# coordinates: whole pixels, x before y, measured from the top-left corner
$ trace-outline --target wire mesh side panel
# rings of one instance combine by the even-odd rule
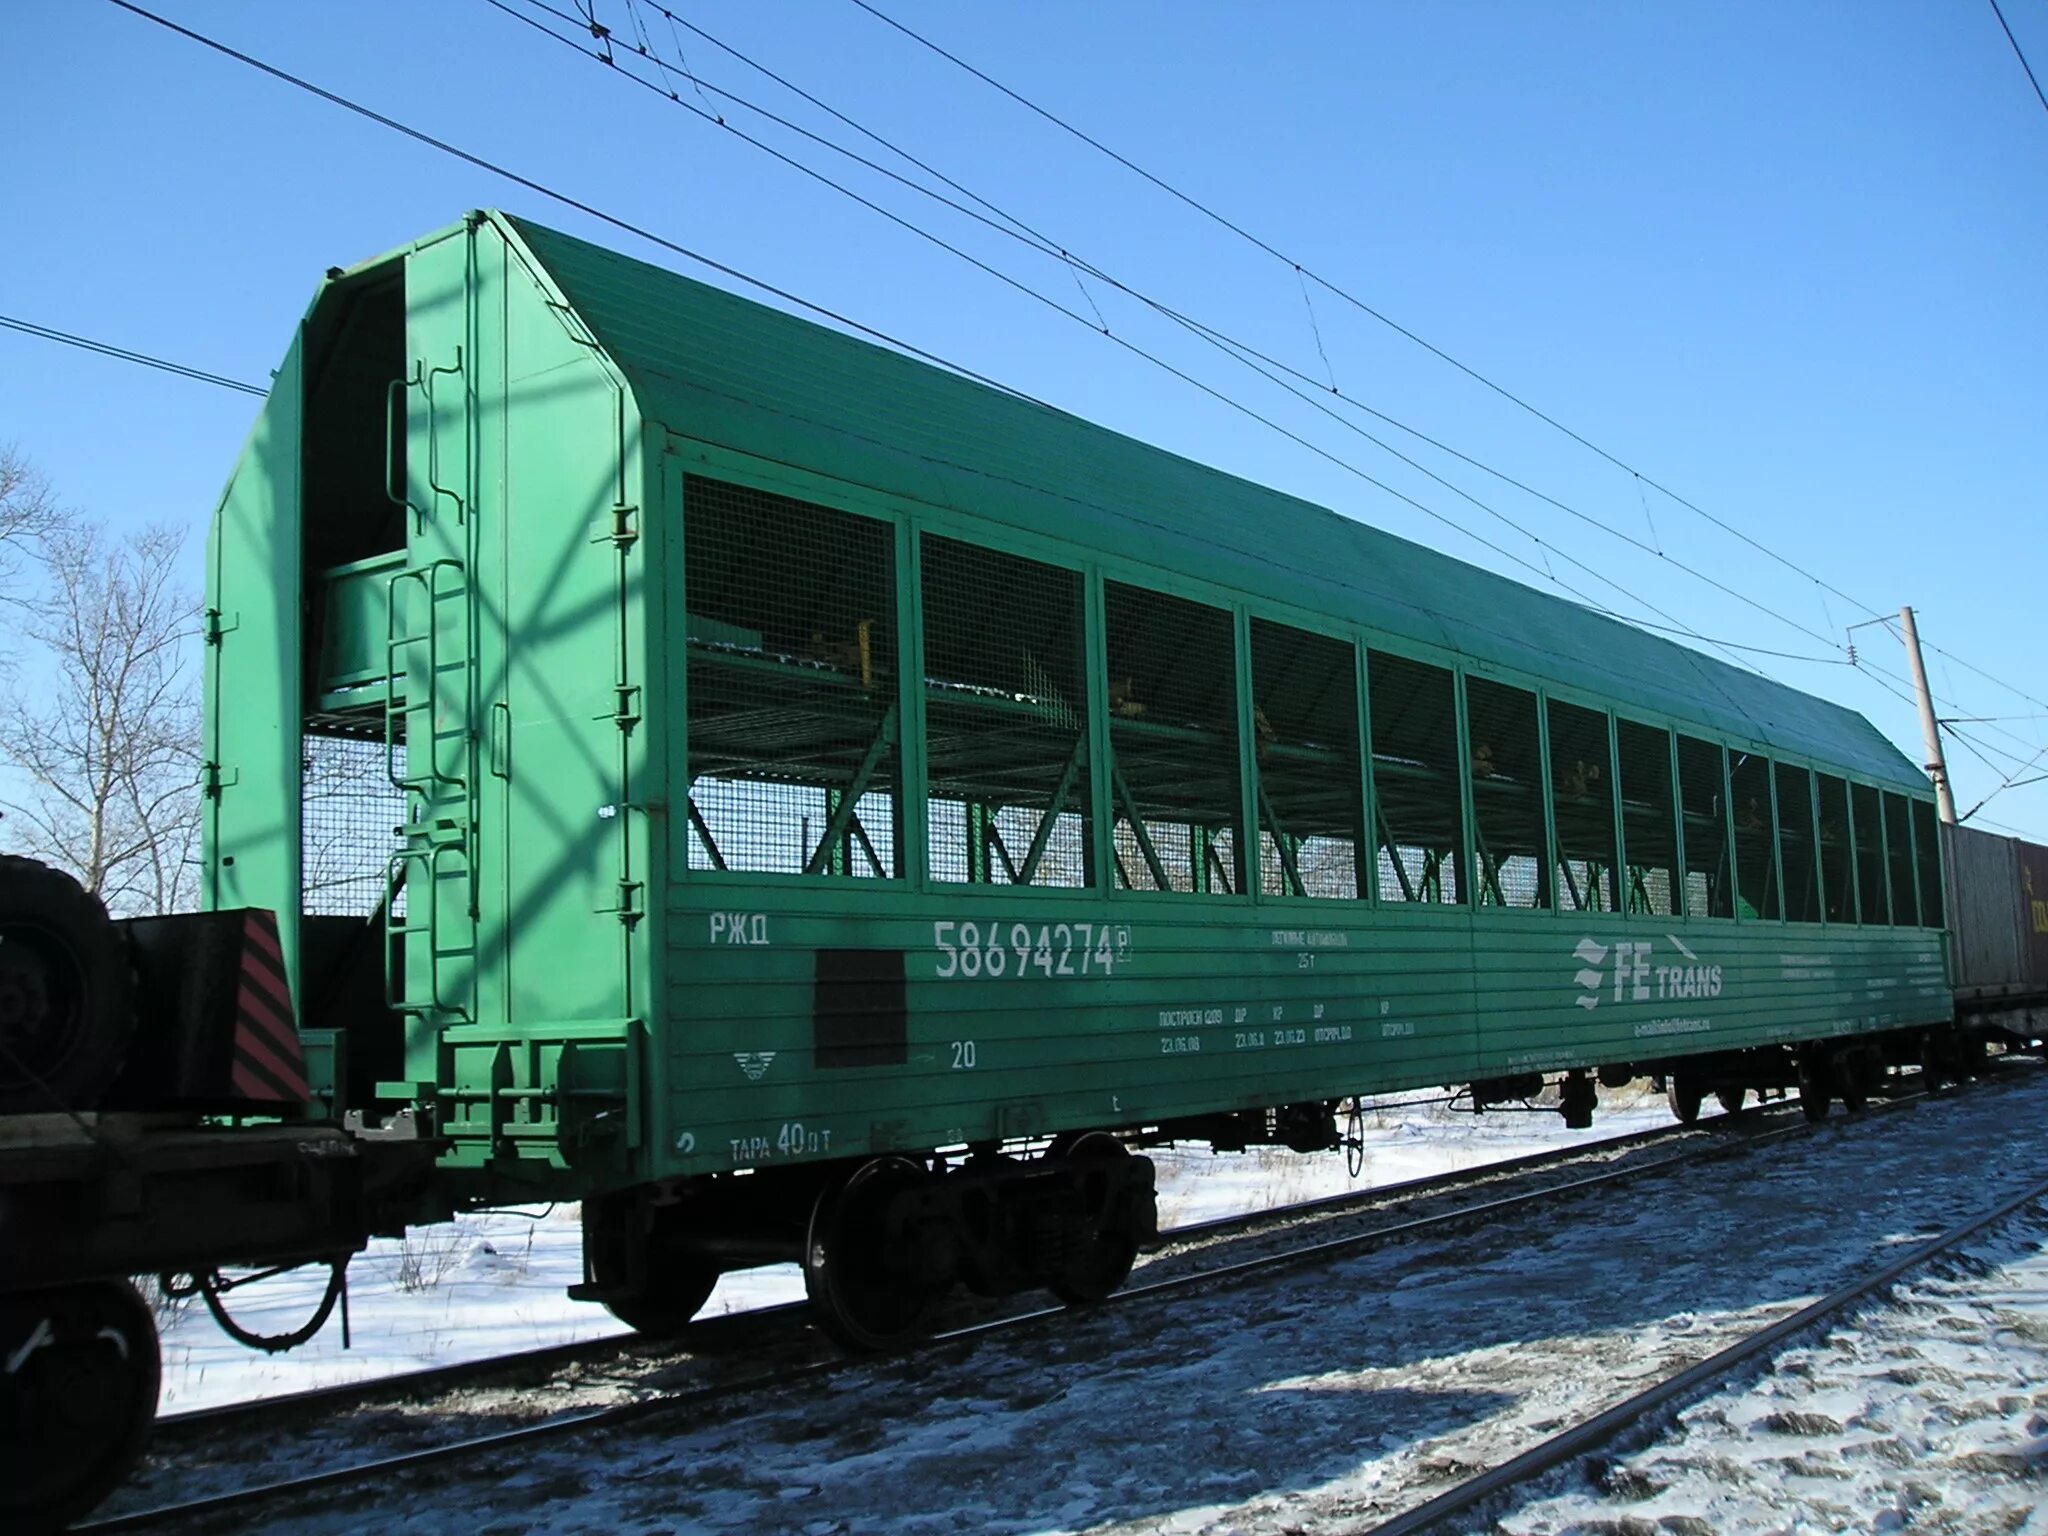
[[[1352,899],[1359,895],[1364,795],[1359,759],[1356,654],[1352,644],[1254,617],[1250,625],[1261,888],[1267,894]]]
[[[1687,916],[1728,917],[1733,916],[1733,888],[1727,816],[1724,751],[1719,745],[1682,735],[1678,739],[1680,792],[1685,868],[1685,909]]]
[[[1743,916],[1776,919],[1780,914],[1778,881],[1775,874],[1774,833],[1770,763],[1762,756],[1730,750],[1730,794],[1734,813],[1737,886]]]
[[[1940,862],[1940,848],[1935,807],[1926,801],[1911,801],[1915,853],[1919,874],[1920,915],[1922,926],[1933,928],[1946,927],[1945,904]]]
[[[1242,890],[1234,621],[1226,611],[1111,581],[1105,584],[1105,607],[1114,874],[1119,886],[1132,889],[1234,893]]]
[[[1859,897],[1859,922],[1881,926],[1890,922],[1880,820],[1880,799],[1878,790],[1864,785],[1851,785],[1852,822]]]
[[[1821,920],[1820,897],[1816,884],[1815,827],[1810,771],[1779,762],[1775,766],[1780,873],[1786,921],[1815,924]]]
[[[896,877],[900,871],[900,727],[893,524],[705,477],[689,476],[685,482],[684,527],[687,628],[689,864],[692,869],[858,877]]]
[[[1456,904],[1465,898],[1461,875],[1463,832],[1455,680],[1448,670],[1373,650],[1368,656],[1368,700],[1372,758],[1376,883],[1381,901]]]
[[[399,847],[407,810],[405,793],[392,782],[392,774],[404,775],[402,748],[395,765],[388,762],[385,745],[380,741],[306,733],[302,738],[302,909],[306,914],[370,917],[384,898],[392,857]],[[395,913],[404,913],[403,889],[394,898]]]
[[[1528,908],[1546,907],[1550,900],[1538,707],[1533,692],[1468,675],[1466,699],[1477,880],[1480,904]]]
[[[943,881],[1076,888],[1095,884],[1091,860],[1091,789],[1084,594],[1081,573],[927,534],[921,544],[926,734],[929,781],[928,843],[932,878]]]
[[[1615,868],[1614,787],[1611,781],[1610,723],[1607,715],[1556,699],[1547,703],[1553,810],[1557,841],[1558,902],[1563,910],[1616,912]]]
[[[1892,921],[1896,926],[1916,926],[1919,921],[1914,892],[1914,869],[1907,799],[1902,795],[1884,791],[1883,812],[1891,887]]]
[[[1822,910],[1825,921],[1832,923],[1853,923],[1856,919],[1854,864],[1849,832],[1848,785],[1840,777],[1823,774],[1817,776],[1818,832],[1822,870]]]
[[[1676,797],[1672,780],[1672,733],[1628,720],[1617,720],[1617,732],[1627,889],[1626,910],[1640,915],[1669,916],[1677,915]]]

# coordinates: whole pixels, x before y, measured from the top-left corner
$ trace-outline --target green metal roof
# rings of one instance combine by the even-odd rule
[[[521,219],[496,215],[518,235],[631,383],[643,416],[674,433],[1072,542],[1084,548],[1146,562],[1601,695],[1619,707],[1649,710],[1923,794],[1929,789],[1922,773],[1862,715],[1330,511],[1152,447],[1061,412]]]

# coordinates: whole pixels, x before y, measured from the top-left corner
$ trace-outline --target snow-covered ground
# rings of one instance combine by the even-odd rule
[[[802,1531],[806,1536],[1097,1533],[1331,1532],[1364,1528],[1697,1360],[2038,1177],[2048,1128],[2048,1077],[2020,1078],[1726,1159],[1662,1171],[1516,1219],[1368,1250],[1341,1262],[1074,1318],[963,1348],[865,1364],[717,1407],[447,1470],[434,1478],[317,1497],[268,1522],[289,1536],[383,1528],[421,1532]],[[1644,1452],[1645,1482],[1609,1479],[1612,1494],[1575,1511],[1529,1506],[1507,1517],[1516,1533],[1890,1530],[1910,1505],[1915,1529],[2013,1532],[2040,1498],[2041,1343],[2048,1338],[2048,1256],[2038,1224],[2002,1234],[1991,1271],[1966,1265],[1916,1281],[1896,1325],[1861,1324],[1859,1343],[1815,1345],[1805,1392],[1767,1386],[1694,1411],[1677,1446]],[[1710,1503],[1720,1490],[1745,1484],[1776,1513],[1753,1527]],[[1850,1514],[1803,1514],[1794,1500],[1819,1497],[1838,1483]],[[1663,1496],[1678,1526],[1635,1508]],[[1783,1436],[1794,1462],[1773,1466],[1769,1440]],[[1771,1382],[1801,1384],[1796,1356]],[[1929,1500],[1955,1488],[1953,1514]]]
[[[313,1341],[290,1353],[268,1356],[246,1350],[221,1333],[201,1305],[186,1306],[164,1319],[164,1372],[159,1411],[173,1413],[623,1333],[603,1307],[568,1300],[564,1290],[581,1278],[579,1213],[573,1205],[530,1214],[484,1213],[415,1232],[403,1241],[378,1239],[350,1268],[351,1349],[343,1350],[339,1313]],[[1304,1155],[1271,1148],[1221,1156],[1190,1148],[1156,1150],[1161,1227],[1191,1224],[1357,1189],[1374,1188],[1671,1123],[1663,1099],[1625,1090],[1607,1097],[1593,1131],[1569,1131],[1555,1113],[1454,1113],[1416,1094],[1366,1115],[1364,1167],[1354,1180],[1342,1152]],[[256,1285],[231,1298],[237,1320],[262,1333],[284,1333],[309,1316],[327,1280],[324,1271],[295,1273]],[[705,1309],[714,1314],[801,1300],[802,1280],[792,1265],[726,1275]]]
[[[1781,1354],[1767,1374],[1685,1409],[1669,1435],[1638,1453],[1601,1464],[1595,1489],[1573,1468],[1499,1523],[1509,1536],[1667,1536],[1805,1536],[1809,1533],[1917,1531],[2048,1536],[2048,1225],[2038,1209],[1895,1290],[1889,1303],[1867,1307],[1816,1343]]]

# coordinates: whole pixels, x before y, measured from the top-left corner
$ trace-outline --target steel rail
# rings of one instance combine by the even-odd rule
[[[1368,1529],[1365,1536],[1420,1536],[1527,1481],[1603,1447],[1652,1416],[1717,1383],[1757,1357],[1826,1322],[1923,1265],[2048,1196],[2048,1176],[1792,1314],[1741,1339],[1713,1355],[1409,1511]]]
[[[353,1483],[369,1482],[454,1459],[478,1457],[587,1431],[595,1431],[827,1377],[850,1369],[1026,1329],[1058,1319],[1079,1320],[1112,1306],[1128,1305],[1294,1265],[1572,1195],[1681,1165],[1741,1153],[1770,1141],[1856,1127],[1873,1116],[1795,1123],[1738,1139],[1706,1139],[1698,1149],[1422,1217],[1126,1288],[1092,1308],[1044,1307],[943,1331],[881,1356],[836,1356],[740,1380],[657,1393],[626,1403],[567,1413],[511,1429],[109,1517],[74,1527],[74,1532],[105,1536]],[[1871,1107],[1881,1113],[1915,1107],[1929,1096],[1918,1092]]]

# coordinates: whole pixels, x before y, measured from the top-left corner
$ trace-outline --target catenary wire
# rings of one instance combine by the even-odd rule
[[[1842,643],[1829,635],[1814,631],[1748,595],[1697,570],[1697,567],[1675,561],[1662,549],[1660,542],[1647,543],[1606,522],[1592,516],[1384,412],[1344,394],[1333,385],[1326,386],[1314,377],[1239,340],[1216,330],[1143,293],[1091,263],[1074,256],[1050,237],[736,48],[652,0],[648,1],[670,23],[672,35],[676,26],[684,28],[987,210],[994,220],[771,111],[750,100],[708,82],[701,82],[716,94],[982,224],[1056,259],[1087,272],[1224,351],[1244,354],[1238,361],[1255,360],[1287,374],[1316,390],[1314,396],[1288,386],[1283,380],[1273,378],[1264,367],[1255,369],[1274,383],[1515,530],[1543,550],[1547,568],[1549,554],[1558,553],[1561,558],[1572,559],[1539,536],[1368,432],[1362,431],[1329,410],[1318,397],[1327,392],[1355,408],[1696,578],[1746,605],[1836,650],[1848,651]],[[1741,650],[1753,655],[1771,655],[1812,664],[1832,663],[1835,660],[1777,649],[1714,641],[1689,625],[1652,625],[1631,615],[1614,614],[1610,609],[1599,610],[1649,628],[1680,634],[1723,650]],[[596,23],[594,17],[573,17],[541,0],[524,0],[524,3],[587,31],[608,43],[607,30]],[[582,47],[573,39],[563,37],[528,17],[519,16],[543,34],[605,64],[617,67],[618,58],[608,45],[602,53]],[[1598,608],[1581,590],[1558,581],[1549,569],[1538,571],[1528,561],[1517,562],[1520,567],[1557,584],[1582,600]],[[1591,572],[1606,583],[1665,618],[1673,617],[1601,572]],[[1096,316],[1093,328],[1113,336],[1083,284],[1080,290]],[[1813,574],[1793,566],[1824,591],[1834,591],[1848,602],[1856,601]],[[665,62],[645,43],[638,50],[666,74]],[[1645,483],[1656,486],[1665,495],[1673,494],[1632,469],[1630,471],[1640,489]],[[1896,674],[1863,662],[1864,670],[1892,677],[1897,683],[1905,680]],[[630,70],[618,70],[648,89],[662,89],[646,79],[633,75]],[[724,118],[692,108],[700,117],[712,117],[721,127],[733,128]],[[502,0],[486,0],[499,9],[516,16]],[[2011,686],[1972,667],[1987,679],[2011,691]],[[662,92],[677,104],[687,106],[671,89]],[[744,141],[766,148],[739,130],[733,129]],[[2009,732],[1999,732],[2012,740],[2031,745]],[[1081,317],[1055,304],[1071,319],[1080,320]],[[1454,522],[1448,526],[1477,538]],[[847,191],[825,177],[823,180],[837,190]],[[788,158],[773,150],[767,151],[786,161]],[[849,191],[847,194],[865,203],[866,200]],[[1590,569],[1575,559],[1573,562],[1582,569]],[[902,224],[904,221],[892,214],[887,216]],[[799,167],[815,177],[809,167]],[[1498,547],[1479,539],[1488,548]],[[1853,650],[1847,653],[1854,664]],[[1012,286],[1017,286],[1013,280],[1005,278]],[[1954,700],[1942,699],[1953,706]]]
[[[835,320],[864,335],[1041,409],[1056,410],[1045,402],[866,325],[691,250],[663,236],[433,136],[125,0],[109,0],[115,6],[222,55],[382,126],[628,233],[824,317]],[[1543,575],[1536,567],[1393,489],[1389,492],[1534,574]],[[1353,472],[1363,474],[1321,448],[1268,421],[1240,403],[1218,395],[1221,402],[1267,424],[1316,453]],[[1557,654],[1525,637],[1501,636],[1536,654]],[[1626,624],[1634,621],[1587,601],[1590,611]],[[1463,622],[1486,633],[1496,633],[1466,617]],[[1194,387],[1215,393],[1199,381],[1188,379]],[[1432,612],[1418,602],[1417,611]]]
[[[413,140],[707,268],[931,364],[1044,409],[1055,409],[1044,401],[784,289],[620,217],[326,89],[127,0],[107,0],[110,4],[218,53]]]
[[[721,116],[711,114],[683,100],[674,91],[620,66],[616,51],[608,46],[593,50],[514,9],[504,0],[486,0],[487,4],[557,42],[593,60],[701,118],[712,121],[740,139],[959,258],[1010,287],[1102,335],[1146,361],[1153,363],[1233,409],[1238,409],[1371,484],[1509,560],[1536,577],[1547,580],[1601,612],[1633,622],[1633,616],[1613,613],[1579,588],[1561,580],[1546,565],[1552,554],[1671,623],[1665,626],[1649,626],[1683,634],[1729,653],[1731,659],[1743,664],[1736,651],[1777,656],[1822,664],[1833,659],[1746,645],[1726,645],[1677,620],[1675,616],[1593,566],[1557,546],[1402,451],[1330,409],[1319,397],[1327,388],[1286,366],[1140,293],[1088,263],[1079,263],[1085,270],[1159,312],[1329,418],[1527,538],[1545,554],[1545,569],[1519,558],[1425,504],[1401,492],[1236,401],[1117,334],[1098,319],[1094,322],[1010,275],[969,254],[907,218],[881,206],[821,172],[760,141]],[[1040,234],[1007,215],[1001,215],[1027,233],[1021,236],[883,167],[710,82],[701,82],[706,88],[822,145],[998,230],[1070,263],[1075,260]],[[1548,502],[1595,527],[1660,558],[1667,558],[1650,546],[1600,520],[1520,483],[1463,453],[1439,443],[1374,409],[1363,407],[1376,416]],[[1771,617],[1789,624],[1822,643],[1839,647],[1832,639],[1797,623],[1736,589],[1689,567],[1682,567],[1707,584]],[[541,0],[525,0],[525,3],[608,42],[609,34],[598,24],[560,10]],[[1282,369],[1314,387],[1312,394],[1274,375],[1273,368]],[[992,203],[962,189],[963,193],[999,213]],[[867,135],[895,151],[887,141],[871,133]],[[716,43],[699,28],[692,30]],[[657,69],[664,63],[653,57]]]
[[[938,367],[987,386],[1012,396],[1043,410],[1058,410],[1045,401],[1041,401],[1014,388],[979,374],[938,355],[906,342],[898,342],[892,336],[856,321],[848,318],[817,304],[782,290],[752,275],[717,261],[691,250],[667,238],[641,226],[606,212],[566,193],[560,193],[546,184],[508,169],[493,162],[454,145],[418,129],[377,112],[365,105],[320,86],[275,66],[271,66],[260,59],[215,39],[174,22],[174,21],[128,0],[111,0],[111,4],[153,23],[189,41],[196,43],[240,63],[245,63],[248,67],[283,83],[313,95],[352,113],[388,129],[425,145],[465,163],[510,181],[548,199],[555,202],[590,216],[602,223],[606,223],[649,242],[650,243],[685,257],[724,274],[728,274],[739,281],[776,297],[783,297],[792,303],[819,315],[824,315],[830,319],[834,319],[865,336],[871,336],[890,346],[899,346],[903,351],[933,363]],[[1466,537],[1498,553],[1505,559],[1537,575],[1542,575],[1542,571],[1512,553],[1492,543],[1483,537],[1449,520],[1437,512],[1420,504],[1392,487],[1386,487],[1391,495],[1404,502],[1408,502],[1418,510],[1443,522],[1462,533]],[[1293,440],[1301,444],[1312,453],[1316,453],[1351,471],[1370,479],[1370,475],[1364,475],[1364,471],[1360,471],[1331,455],[1312,442],[1308,442],[1275,424],[1259,416],[1237,401],[1232,401],[1221,395],[1217,395],[1221,402],[1240,412],[1244,412],[1254,420],[1259,420],[1275,428]],[[1621,623],[1635,623],[1625,614],[1617,614],[1606,608],[1601,608],[1586,598],[1587,605],[1592,612],[1596,612]],[[1550,651],[1541,645],[1537,645],[1525,637],[1519,641],[1527,649],[1550,656]],[[1204,385],[1195,379],[1188,379],[1189,384],[1208,393],[1214,393],[1208,385]],[[1419,610],[1428,611],[1420,603],[1416,605]],[[1180,375],[1177,370],[1175,374],[1186,379],[1186,375]],[[1124,346],[1131,346],[1126,342],[1119,342]],[[1575,592],[1575,596],[1584,596]],[[1379,481],[1372,481],[1377,486]],[[1574,590],[1568,586],[1566,590]]]
[[[1988,0],[2016,58],[2020,62],[2030,84],[2044,111],[2048,111],[2048,98],[2010,27],[1997,0]]]
[[[1002,94],[1020,106],[1111,159],[1170,196],[1306,278],[1584,448],[1787,569],[1811,581],[1865,613],[1875,616],[1879,611],[1651,476],[1447,351],[1194,196],[1178,188],[1064,118],[1041,105],[866,0],[850,0],[859,9]],[[2020,59],[2039,95],[2040,85],[2022,54]]]
[[[1055,409],[1029,395],[695,251],[661,235],[378,112],[126,0],[110,0],[115,6],[246,66],[414,140],[708,268],[907,353],[1043,409]],[[1225,404],[1263,422],[1314,452],[1379,486],[1378,481],[1319,447],[1168,365],[1162,366]],[[1530,564],[1391,487],[1383,487],[1392,495],[1457,530],[1533,574],[1544,574]],[[1618,619],[1626,618],[1593,605],[1596,611]],[[1889,687],[1885,690],[1905,702],[1911,702]],[[1119,338],[1113,338],[1132,351],[1140,350]]]
[[[175,375],[260,397],[269,394],[266,387],[214,373],[181,363],[66,332],[8,315],[0,315],[0,326],[35,337],[78,348],[104,356],[133,363]]]

